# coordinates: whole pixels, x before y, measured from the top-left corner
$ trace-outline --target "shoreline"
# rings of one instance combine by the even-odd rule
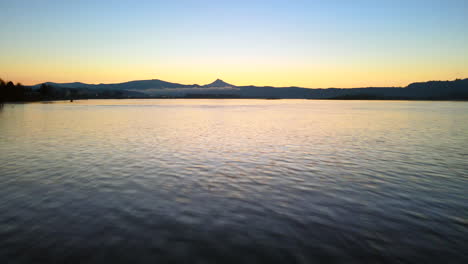
[[[87,101],[90,100],[308,100],[315,101],[313,100],[322,101],[405,101],[436,102],[468,102],[468,99],[350,99],[318,98],[208,98],[210,97],[202,98],[186,98],[182,97],[166,98],[151,98],[145,97],[147,98],[91,98],[73,99],[73,102],[70,101],[70,99],[56,99],[46,100],[24,101],[10,101],[0,102],[0,106],[7,104],[18,104],[39,103],[66,102],[72,103],[85,100]]]

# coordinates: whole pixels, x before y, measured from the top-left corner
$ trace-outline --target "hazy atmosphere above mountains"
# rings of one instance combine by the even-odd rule
[[[381,87],[404,86],[416,81],[451,80],[468,76],[468,5],[466,0],[406,0],[384,1],[362,0],[271,1],[261,0],[239,1],[190,0],[172,1],[133,1],[127,0],[105,1],[84,0],[74,1],[45,0],[41,1],[19,0],[0,0],[2,14],[0,52],[0,74],[2,78],[29,85],[50,81],[64,83],[79,81],[92,84],[124,82],[130,80],[147,80],[155,77],[179,83],[208,83],[219,77],[241,86],[256,85],[315,87],[360,87],[377,86]]]

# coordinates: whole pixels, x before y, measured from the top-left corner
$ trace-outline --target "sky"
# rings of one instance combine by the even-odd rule
[[[468,77],[468,0],[462,0],[283,0],[216,1],[205,0],[181,1],[95,0],[0,0],[0,78],[29,85],[47,81],[60,82],[113,83],[135,80],[156,79],[187,84],[207,84],[218,78],[236,85],[302,86],[312,88],[386,86],[405,86],[411,82],[433,80],[449,80]]]

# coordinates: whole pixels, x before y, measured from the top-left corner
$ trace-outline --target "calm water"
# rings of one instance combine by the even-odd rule
[[[0,263],[159,263],[163,262],[186,263],[468,263],[468,103],[451,102],[270,100],[89,100],[89,101],[23,104],[7,104],[0,111]]]

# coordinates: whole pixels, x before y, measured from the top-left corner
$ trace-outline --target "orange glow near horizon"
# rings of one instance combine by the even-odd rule
[[[137,80],[159,79],[165,81],[184,84],[207,84],[218,78],[234,85],[240,86],[245,85],[270,86],[282,87],[293,86],[312,88],[322,88],[337,87],[341,88],[364,87],[402,87],[414,82],[418,82],[434,80],[451,80],[468,77],[468,71],[456,70],[432,70],[423,72],[387,69],[382,71],[335,69],[320,68],[314,69],[289,67],[285,69],[273,69],[269,67],[253,69],[246,67],[242,69],[236,68],[221,70],[220,67],[215,67],[210,71],[188,66],[182,67],[178,70],[169,68],[156,70],[149,68],[140,69],[131,67],[127,68],[112,67],[108,70],[103,70],[98,67],[79,68],[65,65],[60,67],[41,68],[32,66],[23,66],[22,70],[8,69],[1,69],[1,79],[21,83],[25,85],[33,85],[45,82],[54,82],[58,83],[79,82],[92,84],[107,83],[118,83]]]

